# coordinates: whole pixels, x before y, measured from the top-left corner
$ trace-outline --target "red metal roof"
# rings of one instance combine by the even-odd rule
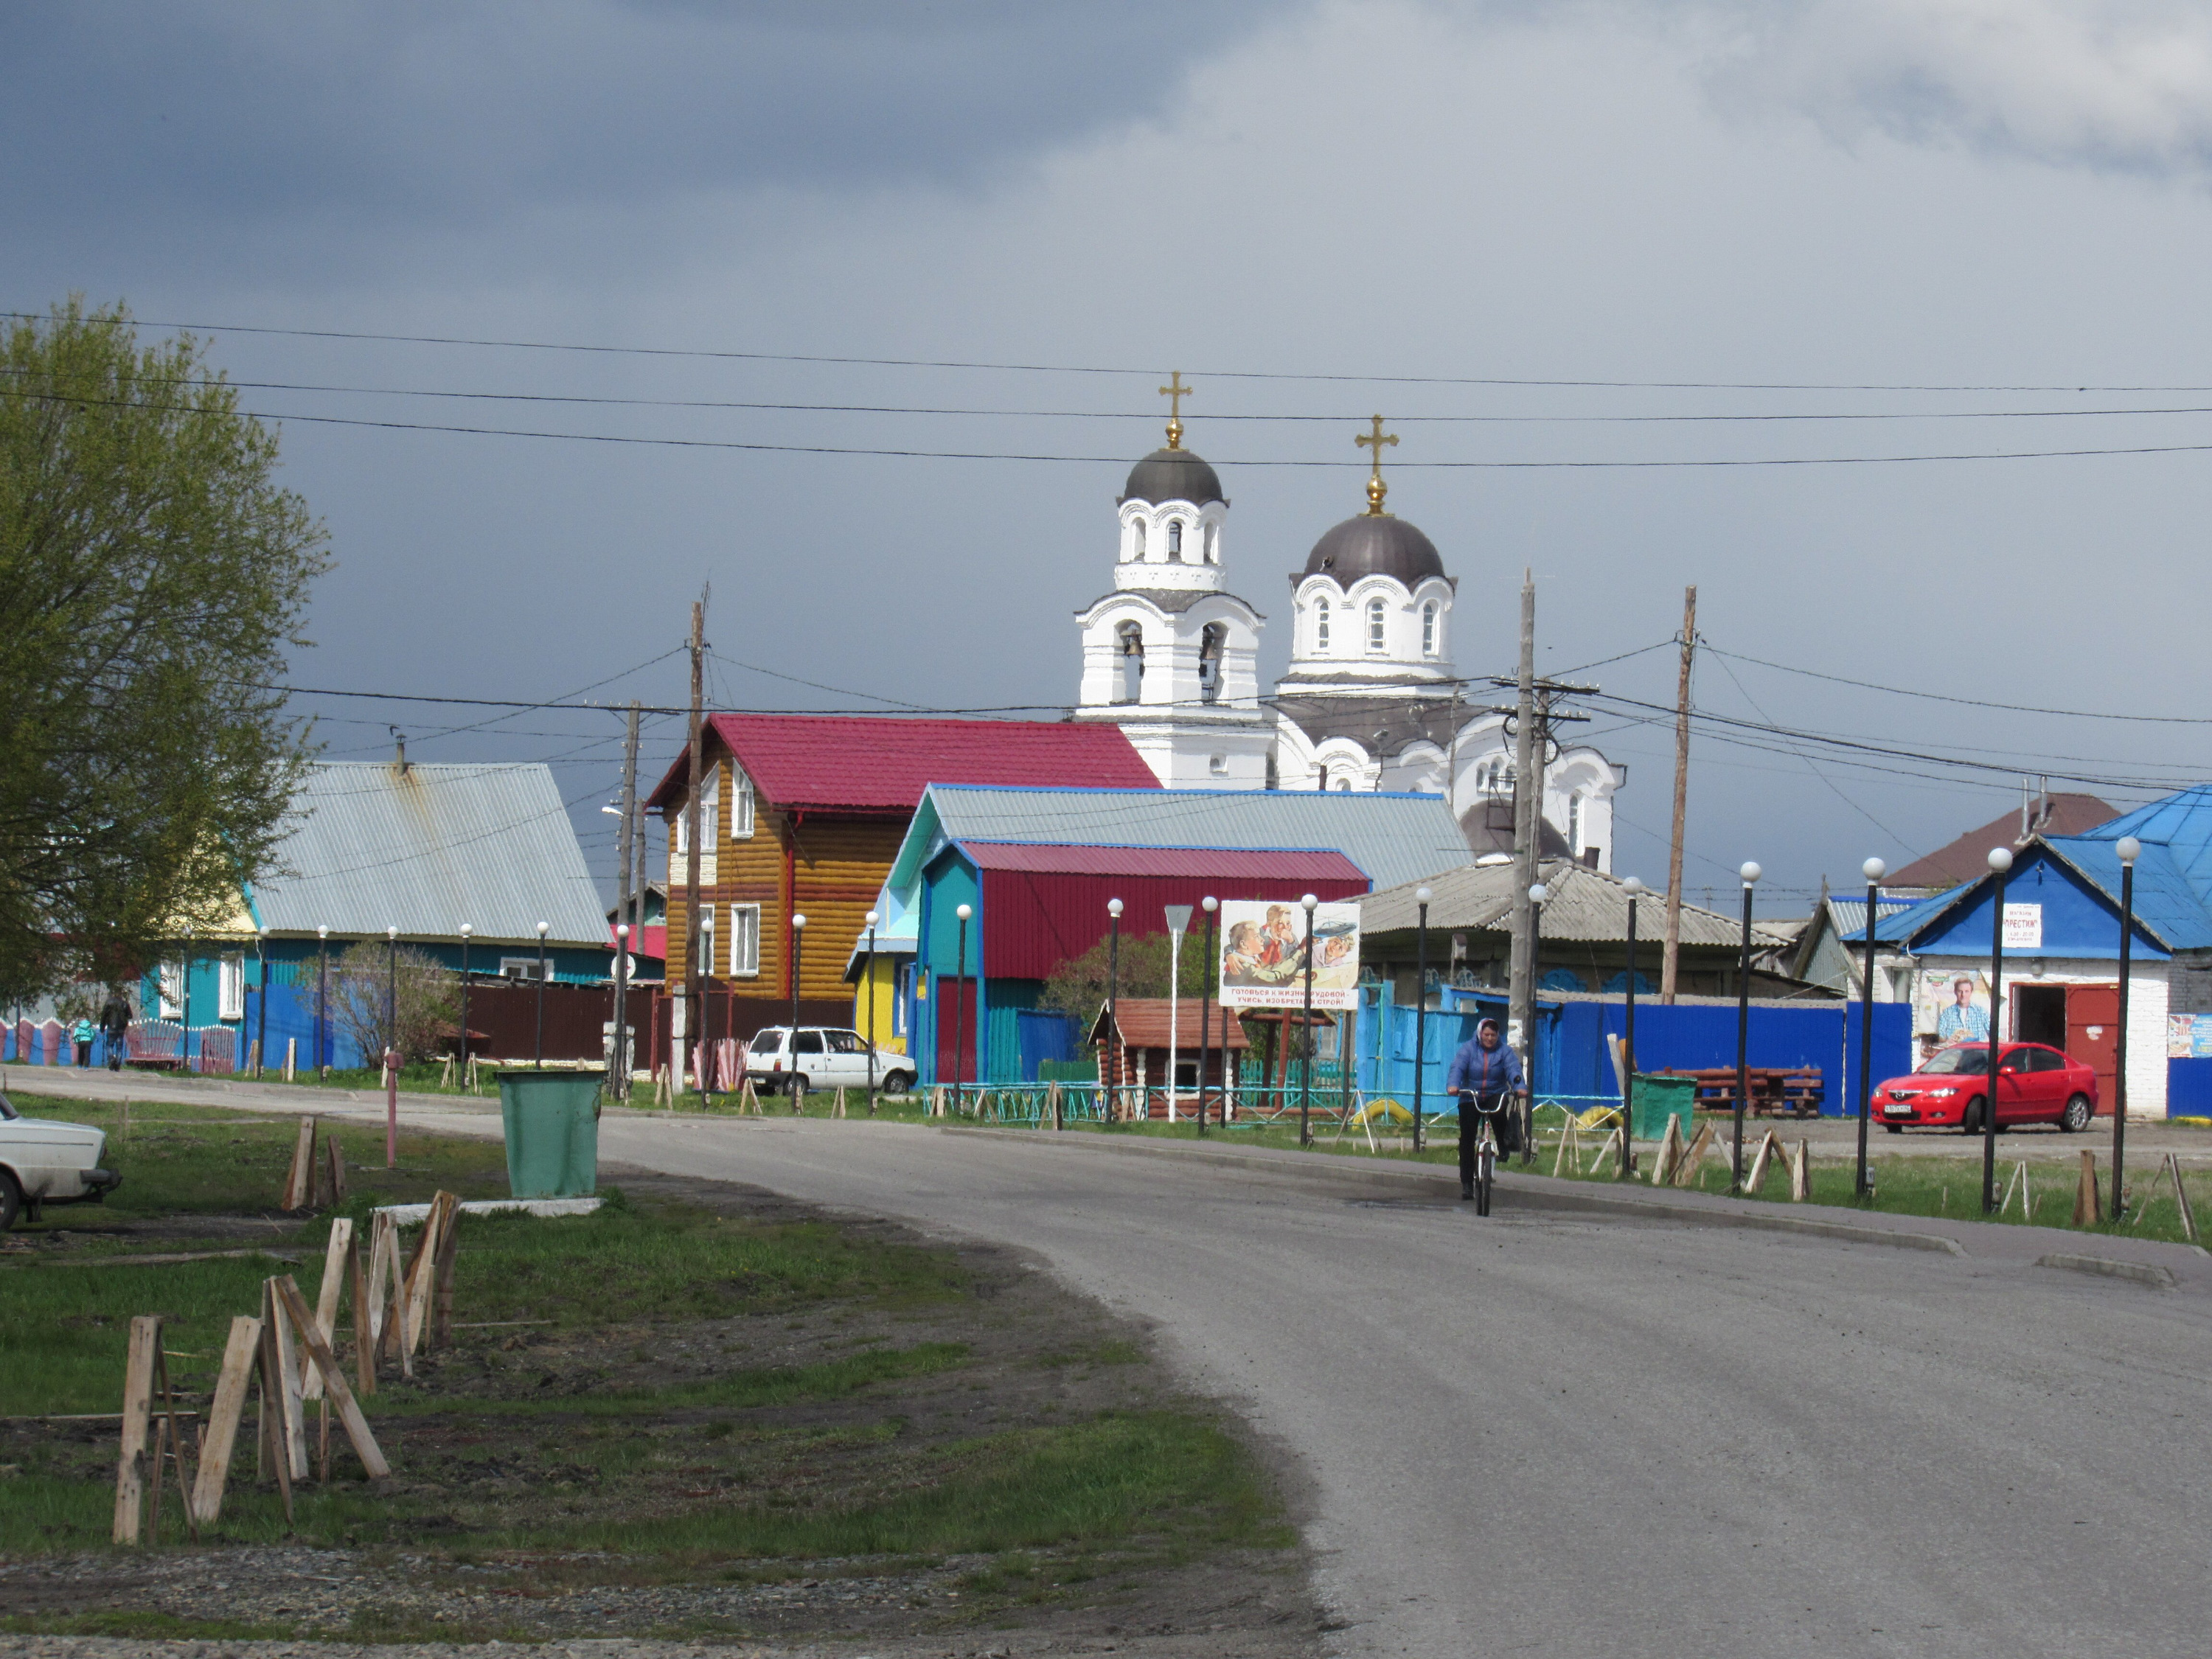
[[[981,870],[1059,874],[1191,878],[1218,881],[1343,882],[1356,884],[1360,893],[1366,892],[1367,877],[1352,860],[1335,849],[1258,849],[1181,848],[974,842],[963,841],[960,848]]]
[[[1158,788],[1158,779],[1115,725],[1093,723],[716,714],[708,722],[752,779],[759,799],[775,806],[912,812],[927,785],[933,783],[1050,787]],[[647,804],[656,808],[681,795],[687,757],[680,754]]]

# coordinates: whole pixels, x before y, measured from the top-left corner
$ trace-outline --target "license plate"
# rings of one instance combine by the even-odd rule
[[[1889,1103],[1883,1108],[1887,1115],[1911,1115],[1915,1108],[1909,1103]]]

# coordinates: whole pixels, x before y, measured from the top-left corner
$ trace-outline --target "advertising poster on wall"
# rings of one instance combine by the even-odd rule
[[[1990,1006],[1986,976],[1978,970],[1922,970],[1915,1021],[1916,1034],[1941,1046],[1967,1041],[1987,1041],[1990,1035]]]
[[[1305,916],[1294,897],[1282,902],[1225,900],[1221,906],[1221,958],[1219,963],[1219,1002],[1231,1009],[1296,1009],[1303,1006],[1305,992]],[[1313,914],[1313,1007],[1318,1011],[1345,1011],[1357,1006],[1359,966],[1359,906],[1355,902],[1321,903]]]

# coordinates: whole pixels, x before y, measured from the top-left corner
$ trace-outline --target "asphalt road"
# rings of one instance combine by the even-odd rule
[[[854,1122],[668,1119],[610,1114],[602,1125],[603,1158],[760,1184],[805,1199],[1028,1247],[1076,1285],[1151,1323],[1194,1389],[1232,1399],[1291,1458],[1335,1650],[1347,1655],[1898,1656],[2197,1655],[2205,1644],[2212,1499],[2203,1474],[2212,1443],[2212,1272],[2185,1272],[2172,1290],[2030,1264],[2059,1235],[2037,1229],[1960,1229],[1970,1254],[1556,1209],[1520,1189],[1483,1221],[1434,1182],[1272,1163],[1131,1155],[1091,1136],[972,1134]],[[410,1121],[485,1132],[495,1120],[416,1107]]]

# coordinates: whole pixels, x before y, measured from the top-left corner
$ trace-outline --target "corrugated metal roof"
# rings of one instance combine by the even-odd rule
[[[1233,791],[1006,788],[933,784],[925,794],[889,877],[889,885],[905,889],[918,880],[922,865],[949,840],[1125,847],[1278,849],[1288,848],[1330,848],[1343,853],[1376,888],[1407,882],[1466,865],[1471,856],[1443,796],[1429,794],[1306,791]]]
[[[1366,887],[1366,875],[1341,853],[1332,849],[1268,849],[1145,848],[963,841],[959,848],[978,868],[988,871],[1109,876],[1186,878],[1204,880],[1352,881]]]
[[[1540,869],[1549,895],[1538,924],[1544,939],[1601,943],[1626,942],[1629,898],[1619,879],[1571,861],[1546,861]],[[1503,864],[1453,871],[1426,879],[1432,894],[1428,918],[1431,932],[1504,930],[1517,884],[1518,866]],[[1409,883],[1373,894],[1362,902],[1362,933],[1370,935],[1416,928],[1419,916],[1415,893],[1421,883]],[[1741,920],[1685,903],[1680,909],[1680,942],[1686,945],[1739,947]],[[1662,934],[1664,897],[1646,893],[1638,912],[1638,939],[1655,944]],[[1783,941],[1753,923],[1753,945],[1771,946]]]
[[[908,812],[932,782],[1046,786],[1088,785],[1158,791],[1158,780],[1117,725],[1096,723],[717,714],[708,723],[753,781],[758,798],[776,806]],[[655,808],[682,795],[689,760],[681,754],[647,803]]]
[[[465,921],[486,942],[536,941],[536,923],[548,921],[550,944],[607,949],[608,926],[594,884],[550,769],[543,764],[412,764],[404,773],[388,763],[327,763],[310,769],[294,805],[298,824],[278,849],[278,861],[292,872],[258,883],[250,897],[258,921],[275,933],[313,933],[319,925],[342,937],[368,936],[397,926],[404,938],[453,939]]]
[[[1863,896],[1850,897],[1832,895],[1827,901],[1832,924],[1839,933],[1855,935],[1863,928],[1865,922],[1866,902]],[[1884,917],[1899,914],[1920,902],[1917,897],[1883,893],[1878,898],[1878,914]]]

